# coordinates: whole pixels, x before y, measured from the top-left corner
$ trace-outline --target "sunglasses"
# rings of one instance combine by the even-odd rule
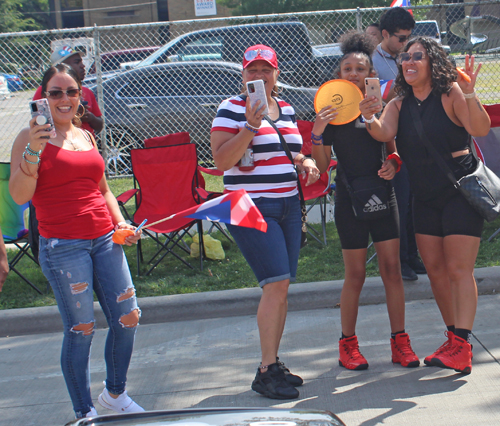
[[[270,50],[266,49],[257,49],[255,50],[245,51],[244,56],[245,60],[249,61],[253,60],[259,56],[264,59],[270,60],[274,58],[274,54],[275,53]]]
[[[417,51],[412,54],[408,52],[404,52],[399,54],[397,60],[398,64],[402,64],[404,62],[411,61],[409,60],[413,59],[413,61],[419,61],[425,58],[426,56],[424,52]]]
[[[403,43],[409,40],[411,36],[411,34],[409,35],[401,35],[391,34],[391,36],[399,38],[398,39],[399,43]]]
[[[50,90],[46,92],[45,93],[48,98],[55,99],[60,99],[64,96],[62,95],[65,94],[70,98],[75,98],[80,96],[81,92],[79,89],[70,89],[68,90]]]

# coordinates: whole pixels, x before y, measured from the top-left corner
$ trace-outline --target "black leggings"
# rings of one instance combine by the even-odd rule
[[[420,201],[414,198],[413,209],[414,227],[415,233],[434,236],[443,237],[451,235],[464,235],[476,237],[481,237],[483,228],[484,220],[466,200],[461,193],[453,188],[449,193],[438,199],[429,201]]]
[[[380,219],[367,221],[357,219],[354,214],[351,200],[348,192],[342,182],[337,181],[336,185],[335,200],[335,221],[341,244],[342,249],[362,249],[368,247],[369,236],[371,235],[373,242],[379,242],[399,238],[399,218],[396,199],[393,189],[390,198],[390,214]]]

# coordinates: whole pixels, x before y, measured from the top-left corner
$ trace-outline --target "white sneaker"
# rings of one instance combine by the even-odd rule
[[[110,396],[108,391],[105,387],[103,391],[99,396],[98,401],[101,406],[107,409],[112,410],[118,413],[130,413],[141,412],[146,411],[131,399],[125,390],[116,400]]]
[[[85,418],[91,417],[98,416],[98,414],[95,408],[93,407],[91,407],[90,411],[87,413],[86,414],[84,417]]]

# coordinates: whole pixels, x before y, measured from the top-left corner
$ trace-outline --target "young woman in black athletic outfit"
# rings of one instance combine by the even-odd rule
[[[490,130],[490,120],[475,93],[474,88],[481,63],[474,72],[474,58],[465,57],[465,70],[470,78],[470,82],[459,76],[443,49],[433,39],[418,37],[409,42],[399,57],[399,70],[395,90],[399,96],[390,102],[378,120],[375,115],[374,98],[366,99],[359,104],[369,132],[376,140],[388,140],[395,137],[398,150],[408,168],[414,195],[414,224],[418,247],[429,276],[433,293],[447,328],[447,341],[435,352],[424,360],[425,364],[448,368],[467,374],[471,372],[472,354],[470,340],[477,304],[477,288],[473,275],[473,271],[482,232],[483,220],[454,187],[426,149],[418,135],[410,109],[412,103],[417,106],[426,136],[455,174],[457,179],[473,171],[477,165],[469,147],[469,136],[485,136]]]
[[[341,312],[342,334],[339,344],[339,364],[347,369],[360,370],[368,368],[368,363],[359,350],[358,341],[355,332],[360,294],[367,274],[365,269],[369,236],[371,235],[378,257],[379,269],[385,288],[391,331],[392,361],[406,367],[415,367],[419,365],[419,359],[412,350],[409,337],[405,330],[405,299],[399,259],[399,224],[396,200],[393,189],[390,198],[390,214],[382,218],[367,221],[357,219],[354,214],[350,197],[343,178],[339,176],[343,172],[348,183],[359,177],[372,176],[387,180],[393,179],[397,169],[399,157],[395,154],[396,159],[383,158],[382,146],[387,145],[388,151],[394,152],[394,143],[382,144],[370,136],[361,117],[345,125],[332,125],[328,124],[337,114],[335,108],[326,107],[318,113],[312,132],[312,154],[321,172],[325,171],[330,161],[332,144],[338,160],[335,200],[335,220],[340,238],[345,268],[345,279],[341,296]],[[364,94],[365,90],[364,78],[376,76],[371,57],[375,47],[374,43],[370,36],[364,33],[349,33],[341,40],[342,56],[338,77],[353,82]]]

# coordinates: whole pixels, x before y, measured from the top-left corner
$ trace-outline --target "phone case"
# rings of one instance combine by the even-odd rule
[[[379,101],[379,103],[382,107],[382,97],[380,85],[380,82],[378,78],[365,78],[365,82],[366,94],[367,97],[371,96],[375,96]]]
[[[260,106],[265,105],[263,112],[264,114],[268,114],[268,109],[267,98],[265,90],[264,82],[261,80],[251,81],[246,83],[247,87],[247,92],[250,99],[251,106],[253,107],[258,99],[261,101]]]
[[[57,134],[56,133],[54,124],[53,119],[51,115],[50,108],[47,99],[42,99],[38,100],[29,102],[31,114],[32,118],[38,117],[36,123],[40,125],[46,124],[50,124],[52,126],[47,130],[50,132],[49,136],[43,138],[51,139],[49,138],[56,138]]]

